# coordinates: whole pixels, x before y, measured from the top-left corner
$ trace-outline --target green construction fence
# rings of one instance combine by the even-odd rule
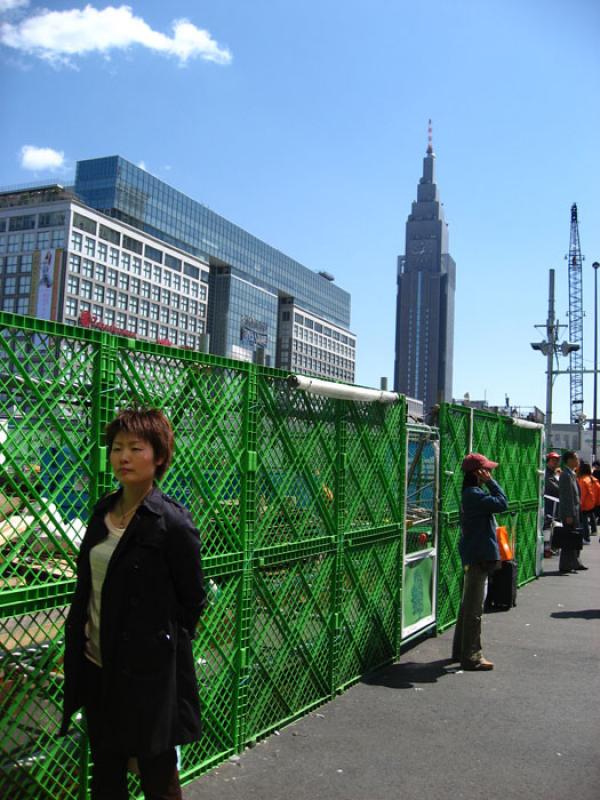
[[[163,407],[176,430],[176,454],[161,488],[188,506],[202,535],[210,602],[193,645],[206,734],[200,742],[181,748],[181,774],[186,783],[258,739],[328,701],[367,672],[400,657],[408,436],[404,398],[393,404],[354,402],[309,394],[293,388],[282,371],[0,311],[0,796],[18,800],[63,800],[88,797],[88,750],[82,718],[74,720],[69,737],[57,737],[61,705],[63,625],[75,579],[75,556],[91,506],[114,484],[103,438],[104,425],[122,408],[135,404]],[[455,621],[463,574],[456,553],[460,484],[457,466],[468,449],[480,449],[501,463],[498,473],[511,499],[521,583],[534,577],[539,493],[540,430],[518,428],[504,418],[445,405],[440,412],[440,465],[437,624],[440,631]]]

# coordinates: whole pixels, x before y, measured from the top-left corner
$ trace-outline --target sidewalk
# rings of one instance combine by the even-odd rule
[[[227,762],[184,789],[185,800],[447,800],[598,800],[600,796],[600,545],[596,535],[582,553],[589,571],[560,577],[557,558],[544,560],[545,576],[519,590],[517,608],[484,616],[483,651],[497,666],[490,673],[465,673],[449,662],[453,630],[424,641],[403,655],[399,663],[373,674],[332,702],[242,754],[238,763]]]

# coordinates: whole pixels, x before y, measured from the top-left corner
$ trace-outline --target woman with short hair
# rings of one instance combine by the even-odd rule
[[[93,800],[128,800],[127,769],[129,757],[137,757],[145,800],[181,800],[175,746],[199,740],[201,733],[199,698],[191,643],[199,617],[207,602],[201,565],[200,537],[188,511],[158,488],[157,481],[164,476],[173,455],[174,439],[170,423],[160,409],[122,411],[105,429],[111,467],[121,487],[102,498],[95,506],[78,557],[77,584],[66,624],[64,713],[61,733],[66,735],[72,713],[84,706],[93,764],[91,788]]]

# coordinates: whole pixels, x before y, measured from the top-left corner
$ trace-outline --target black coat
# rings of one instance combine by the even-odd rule
[[[174,746],[198,740],[201,732],[199,699],[191,643],[199,617],[207,602],[201,566],[200,538],[188,511],[155,487],[139,507],[117,546],[109,563],[102,591],[100,646],[102,661],[103,704],[106,721],[104,740],[111,749],[131,755],[156,755]],[[86,620],[91,586],[90,549],[108,535],[103,516],[120,498],[120,491],[102,498],[96,506],[80,548],[76,589],[66,623],[64,708],[61,734],[66,735],[71,715],[83,704],[83,677]]]

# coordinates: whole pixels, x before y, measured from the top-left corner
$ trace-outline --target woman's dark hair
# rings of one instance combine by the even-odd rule
[[[161,461],[156,468],[156,478],[161,479],[171,463],[174,447],[174,435],[170,422],[160,409],[125,409],[120,412],[117,417],[108,424],[105,431],[107,447],[110,453],[115,438],[118,433],[134,434],[151,445],[154,453],[155,461]]]
[[[591,467],[589,463],[585,462],[582,461],[579,466],[578,472],[579,476],[584,476],[591,475]]]
[[[464,489],[470,487],[478,486],[479,484],[477,475],[475,471],[471,471],[465,473],[463,480],[462,488]]]

